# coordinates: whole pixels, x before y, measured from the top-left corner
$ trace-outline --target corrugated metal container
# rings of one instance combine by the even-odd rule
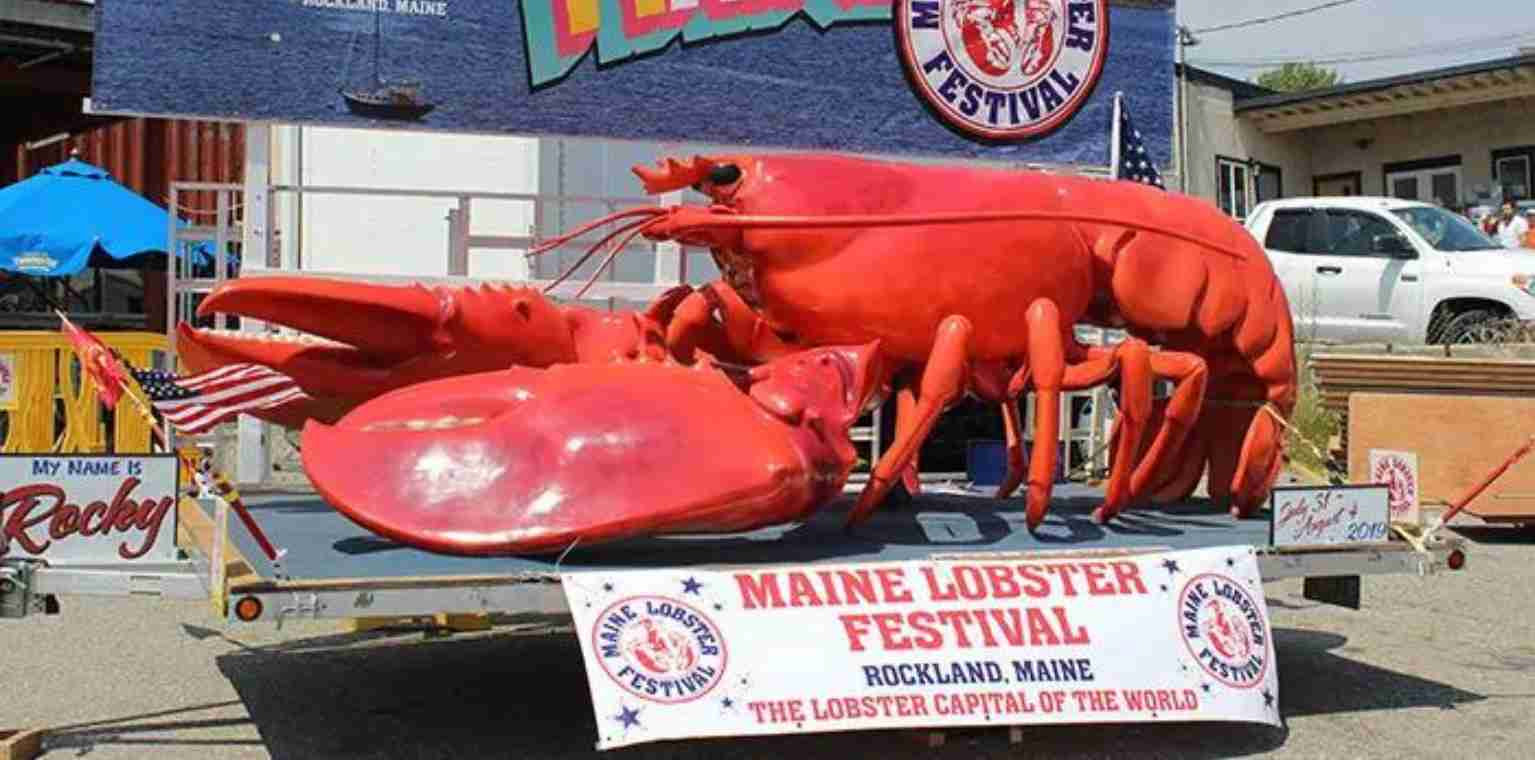
[[[21,149],[17,164],[23,178],[30,177],[40,169],[67,159],[71,151],[79,150],[79,159],[103,168],[124,185],[162,206],[167,205],[171,182],[189,181],[239,183],[244,179],[244,126],[237,123],[139,118],[117,121],[70,134],[67,138],[36,147]],[[193,223],[210,221],[214,202],[211,194],[198,193],[180,199],[180,215]]]
[[[31,176],[41,169],[64,161],[76,150],[80,159],[108,171],[117,181],[162,207],[168,207],[170,186],[177,181],[236,183],[243,182],[245,127],[237,123],[145,118],[113,119],[55,140],[17,146],[15,166],[21,179]],[[164,272],[148,268],[142,272],[147,331],[161,332],[166,329]],[[216,199],[212,192],[192,192],[179,195],[175,214],[192,224],[205,225],[215,223]],[[237,224],[243,214],[238,206],[234,211]]]

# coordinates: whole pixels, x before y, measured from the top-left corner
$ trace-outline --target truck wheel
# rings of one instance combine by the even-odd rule
[[[1501,331],[1496,328],[1501,317],[1495,312],[1487,309],[1472,309],[1456,315],[1442,328],[1438,342],[1442,344],[1473,344],[1495,342],[1500,338]]]

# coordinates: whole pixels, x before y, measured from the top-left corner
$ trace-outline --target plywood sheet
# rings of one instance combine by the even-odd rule
[[[1535,433],[1535,397],[1507,397],[1458,395],[1353,393],[1349,399],[1348,448],[1350,480],[1365,481],[1370,448],[1416,452],[1419,463],[1421,504],[1442,504],[1457,498],[1487,475]],[[1515,465],[1466,509],[1473,514],[1494,518],[1525,518],[1535,520],[1535,458],[1526,458]]]

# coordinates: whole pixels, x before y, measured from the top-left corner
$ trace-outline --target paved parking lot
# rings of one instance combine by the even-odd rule
[[[335,623],[224,630],[204,604],[145,600],[75,599],[57,617],[0,623],[0,727],[55,725],[45,757],[138,758],[525,758],[594,755],[595,727],[576,641],[567,634],[547,633],[548,620],[482,634],[429,637],[418,631],[344,635]],[[794,757],[798,758],[1051,756],[1056,757],[1526,757],[1535,737],[1535,578],[1535,534],[1458,519],[1456,528],[1472,542],[1467,570],[1433,579],[1399,576],[1366,579],[1362,612],[1319,605],[1301,598],[1299,580],[1267,586],[1278,648],[1284,729],[1234,724],[1029,728],[1021,745],[1009,745],[1004,730],[954,732],[936,749],[905,733],[856,733],[647,745],[605,754],[638,757]]]

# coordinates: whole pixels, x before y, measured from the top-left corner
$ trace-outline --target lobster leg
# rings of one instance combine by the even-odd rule
[[[777,335],[763,318],[745,302],[734,288],[723,282],[713,282],[688,295],[676,308],[667,327],[667,342],[669,350],[678,361],[688,364],[694,362],[696,349],[701,348],[718,358],[725,358],[744,363],[755,363],[772,360],[797,350]]]
[[[912,428],[918,415],[916,392],[910,384],[901,388],[897,393],[897,407],[895,441],[912,434]],[[915,495],[920,493],[919,463],[920,451],[914,450],[907,465],[902,471],[902,482],[908,494]]]
[[[723,350],[728,344],[714,319],[714,306],[702,291],[695,291],[681,300],[671,314],[666,329],[666,341],[669,352],[678,362],[691,365],[696,361],[696,350],[701,349],[719,358],[726,358],[730,354]]]
[[[1029,310],[1029,349],[1032,366],[1020,370],[1009,386],[1010,396],[1019,396],[1032,377],[1036,395],[1035,451],[1030,461],[1026,518],[1031,531],[1042,522],[1048,507],[1058,455],[1055,446],[1039,444],[1059,440],[1060,396],[1063,391],[1080,390],[1102,384],[1119,371],[1124,354],[1130,355],[1132,368],[1147,351],[1144,342],[1131,340],[1113,349],[1089,348],[1083,350],[1075,343],[1070,344],[1074,349],[1068,358],[1058,309],[1049,301],[1037,301]],[[1150,373],[1148,368],[1132,369],[1121,378],[1130,395],[1138,393],[1146,398],[1146,404],[1126,403],[1133,410],[1122,415],[1121,437],[1132,442],[1130,452],[1138,448],[1150,409],[1142,411],[1141,406],[1149,407]],[[1111,478],[1108,501],[1097,513],[1111,510],[1109,517],[1119,510],[1113,505],[1125,499],[1124,474],[1121,469],[1118,478]],[[1127,467],[1128,458],[1122,458],[1120,467]]]
[[[1058,457],[1054,442],[1059,440],[1060,416],[1060,397],[1066,377],[1065,332],[1058,308],[1053,302],[1041,299],[1031,305],[1026,315],[1029,358],[1028,364],[1035,388],[1037,409],[1034,435],[1035,447],[1029,462],[1026,518],[1029,529],[1034,530],[1043,520],[1049,504]]]
[[[1232,489],[1232,513],[1239,517],[1245,517],[1261,506],[1282,465],[1282,454],[1283,431],[1275,418],[1265,408],[1261,407],[1256,410],[1245,438],[1238,463]]]
[[[848,517],[847,525],[851,527],[867,519],[888,493],[896,476],[908,467],[913,457],[929,434],[942,411],[961,395],[968,372],[968,344],[974,328],[968,319],[955,315],[946,318],[939,326],[932,351],[915,388],[916,402],[914,413],[899,418],[896,438],[871,472],[869,481]]]
[[[1120,370],[1120,408],[1114,454],[1104,501],[1093,513],[1095,522],[1105,523],[1117,515],[1128,502],[1132,489],[1131,466],[1140,447],[1151,413],[1154,372],[1148,344],[1139,339],[1129,338],[1114,349]]]
[[[1000,405],[1003,414],[1007,456],[1007,464],[1006,477],[996,493],[995,498],[1001,499],[1008,498],[1021,484],[1024,478],[1025,459],[1022,438],[1022,420],[1016,398]]]
[[[1174,380],[1174,391],[1160,412],[1160,425],[1156,436],[1136,467],[1131,479],[1128,500],[1132,502],[1154,492],[1159,495],[1188,480],[1186,463],[1182,459],[1193,457],[1203,464],[1204,458],[1186,450],[1185,441],[1201,415],[1209,371],[1203,359],[1190,352],[1158,351],[1151,355],[1151,372],[1158,378]]]

